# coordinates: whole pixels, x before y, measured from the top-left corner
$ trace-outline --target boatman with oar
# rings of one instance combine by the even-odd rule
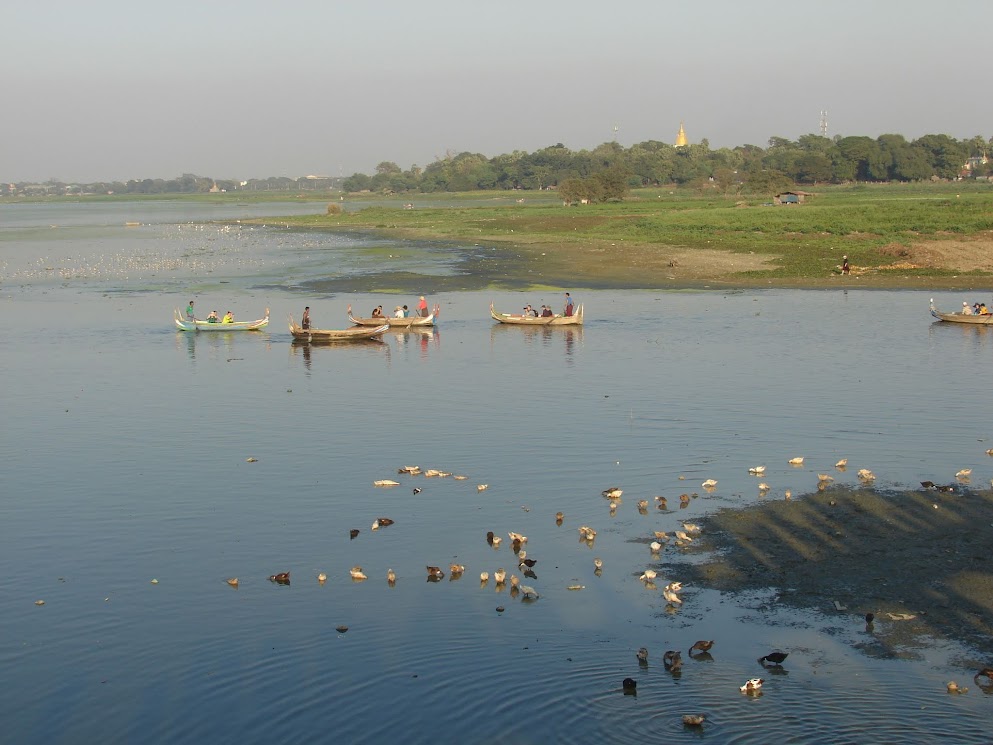
[[[191,299],[186,309],[186,315],[187,319],[191,321],[195,321],[194,308],[194,301]]]

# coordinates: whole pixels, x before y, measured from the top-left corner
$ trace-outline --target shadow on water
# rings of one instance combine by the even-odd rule
[[[988,551],[993,539],[993,492],[970,489],[959,483],[948,494],[931,489],[892,491],[836,486],[791,501],[779,500],[756,504],[743,509],[723,509],[703,520],[703,550],[719,552],[698,563],[680,566],[688,581],[731,593],[776,587],[783,602],[861,618],[874,612],[873,641],[862,648],[870,656],[899,657],[903,648],[919,646],[925,637],[947,638],[986,647],[993,632],[993,572]]]

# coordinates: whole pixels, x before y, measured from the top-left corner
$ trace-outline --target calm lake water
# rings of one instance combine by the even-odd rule
[[[207,222],[315,210],[314,205],[203,206],[185,203],[0,206],[0,391],[2,472],[0,597],[3,743],[345,742],[916,742],[987,742],[993,699],[977,689],[953,698],[944,691],[948,679],[966,684],[990,653],[946,641],[923,643],[900,659],[868,658],[855,647],[867,638],[861,619],[821,608],[799,613],[766,597],[739,597],[688,586],[676,612],[637,578],[647,566],[659,569],[658,587],[675,577],[647,549],[651,534],[728,505],[752,505],[758,497],[749,466],[765,464],[773,498],[815,490],[818,473],[849,457],[841,483],[855,483],[862,466],[877,473],[877,488],[899,488],[973,467],[972,484],[989,484],[993,471],[989,396],[982,391],[993,353],[993,330],[932,324],[925,293],[819,291],[571,291],[585,307],[585,328],[525,329],[493,325],[486,309],[562,303],[561,292],[439,291],[446,279],[486,285],[484,247],[423,244]],[[346,328],[345,309],[413,303],[422,291],[442,306],[441,324],[429,333],[388,333],[381,343],[313,347],[293,345],[284,320],[310,304],[316,327]],[[212,308],[246,321],[272,309],[272,323],[263,333],[190,335],[173,330],[170,314],[192,297],[203,316]],[[528,602],[478,577],[502,567],[519,575],[507,532],[525,533],[540,598]],[[663,670],[662,652],[715,638],[711,660],[687,660],[681,677]],[[685,510],[638,512],[636,500],[700,492]],[[770,676],[755,660],[775,647],[791,651],[784,673]],[[398,476],[398,467],[414,464],[469,476],[465,479]],[[761,698],[742,695],[737,686],[760,674],[767,679]],[[614,517],[600,491],[613,485],[625,490]],[[357,292],[388,277],[401,294]],[[683,728],[683,713],[706,713],[704,729]],[[945,293],[935,297],[942,308],[978,299]],[[592,547],[577,539],[580,524],[599,530]],[[446,568],[443,582],[426,582],[426,564]],[[638,679],[637,697],[621,694],[624,677]],[[370,579],[353,583],[348,570],[358,564]],[[497,550],[484,541],[489,530],[505,538]],[[451,562],[467,566],[461,579],[448,578]],[[720,481],[712,494],[699,488],[707,477]],[[374,488],[377,479],[397,479],[397,488]],[[651,653],[646,667],[634,655],[642,645]],[[289,587],[266,579],[290,571]],[[380,516],[396,524],[371,531]]]

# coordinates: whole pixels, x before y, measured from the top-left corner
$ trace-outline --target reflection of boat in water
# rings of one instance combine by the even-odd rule
[[[563,329],[556,329],[546,326],[515,326],[503,324],[493,324],[490,328],[491,346],[496,343],[505,340],[515,346],[522,344],[526,347],[538,346],[552,348],[562,344],[566,358],[572,357],[577,347],[583,344],[584,326],[568,326]]]
[[[959,312],[946,313],[938,311],[932,298],[930,301],[930,312],[933,317],[941,321],[957,323],[980,325],[993,325],[993,314],[966,314]]]
[[[571,325],[583,325],[583,305],[579,304],[573,316],[567,316],[560,314],[555,314],[551,316],[541,317],[508,314],[496,312],[492,302],[490,308],[491,317],[502,324],[541,327]]]
[[[434,325],[436,319],[440,313],[440,306],[436,304],[429,315],[424,317],[414,315],[407,317],[370,317],[366,318],[353,316],[352,306],[348,305],[347,310],[347,314],[350,321],[354,324],[360,326],[378,326],[384,323],[388,323],[391,328],[424,327],[429,327]]]
[[[174,320],[178,329],[185,331],[191,331],[224,332],[261,330],[269,324],[269,308],[266,308],[264,317],[255,321],[226,323],[218,322],[209,322],[199,319],[189,320],[182,315],[177,307],[174,311]]]
[[[353,342],[371,339],[382,334],[390,328],[388,324],[382,324],[377,327],[356,326],[343,330],[321,329],[304,329],[295,322],[292,316],[289,316],[289,329],[295,340],[313,343],[338,342]]]
[[[313,340],[293,339],[290,345],[292,355],[302,354],[305,367],[309,370],[315,353],[318,357],[326,350],[337,348],[341,350],[341,354],[371,354],[377,356],[384,355],[389,366],[391,353],[390,346],[379,337],[364,339],[338,340]],[[343,351],[347,349],[352,352]]]

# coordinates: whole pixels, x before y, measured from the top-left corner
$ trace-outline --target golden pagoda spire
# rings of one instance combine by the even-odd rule
[[[680,122],[679,132],[678,132],[675,144],[676,147],[680,147],[688,145],[688,140],[685,133],[683,122]]]

